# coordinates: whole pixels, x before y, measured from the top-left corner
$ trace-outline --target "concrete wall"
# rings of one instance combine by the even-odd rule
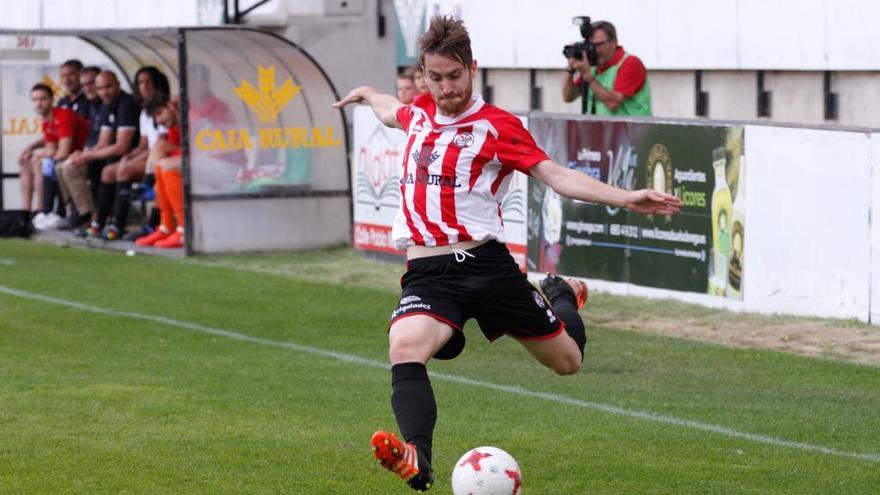
[[[835,74],[832,84],[832,90],[839,94],[840,112],[838,122],[842,124],[880,128],[880,72],[851,72]]]
[[[709,108],[708,117],[714,119],[757,120],[757,85],[755,73],[751,71],[705,71],[703,75],[703,90],[709,94]],[[658,99],[664,96],[658,95]]]
[[[30,0],[3,3],[4,10],[0,20],[0,28],[19,29],[80,29],[154,27],[205,25],[216,25],[221,23],[222,0]]]
[[[492,103],[512,112],[527,112],[529,109],[530,98],[529,85],[529,72],[526,70],[519,70],[513,69],[509,70],[501,69],[497,69],[489,72],[488,83],[493,87],[493,99]]]
[[[536,85],[541,88],[542,92],[541,105],[541,110],[549,112],[568,113],[578,113],[582,110],[580,100],[570,103],[566,103],[562,100],[563,72],[558,70],[538,70],[536,76]]]
[[[572,16],[585,15],[615,23],[621,45],[644,61],[652,77],[654,114],[666,117],[695,117],[694,71],[703,70],[703,90],[709,93],[709,117],[720,119],[757,119],[757,70],[764,70],[764,90],[772,92],[770,117],[764,120],[787,123],[880,127],[880,59],[875,55],[880,38],[875,21],[880,14],[880,2],[873,0],[732,0],[728,1],[682,0],[623,0],[601,3],[579,0],[427,0],[427,14],[446,13],[462,17],[471,32],[474,55],[482,68],[507,71],[494,80],[496,103],[520,111],[528,101],[528,78],[510,71],[539,69],[537,85],[543,89],[541,108],[546,111],[579,112],[578,105],[564,105],[557,96],[565,62],[560,53],[561,47],[580,38],[576,27],[571,24]],[[825,70],[832,71],[832,91],[839,93],[838,119],[825,121],[823,83]]]
[[[765,89],[771,92],[772,103],[770,120],[781,122],[793,122],[805,124],[820,124],[839,123],[836,121],[826,121],[824,117],[824,104],[823,81],[824,77],[822,72],[768,72],[765,77]]]
[[[292,16],[287,19],[285,28],[281,28],[276,31],[302,48],[313,57],[326,73],[341,97],[356,87],[364,85],[374,86],[391,94],[396,94],[395,37],[396,24],[392,0],[365,0],[361,2],[350,2],[351,8],[331,15],[315,16]],[[376,1],[381,1],[386,18],[384,37],[379,37]],[[350,108],[347,112],[347,119],[351,122]]]
[[[824,85],[824,71],[765,71],[764,76],[764,90],[771,92],[770,117],[758,117],[758,71],[725,71],[702,71],[702,90],[709,94],[708,118],[723,120],[747,120],[816,125],[835,125],[880,128],[880,72],[832,72],[831,91],[838,94],[838,118],[825,120]],[[701,117],[696,114],[696,72],[691,70],[649,70],[654,115],[658,117],[683,118]],[[529,109],[529,69],[487,69],[489,83],[493,89],[493,103],[511,111],[525,111]],[[535,86],[541,89],[540,110],[561,113],[580,113],[579,102],[567,104],[562,101],[561,94],[564,72],[560,70],[541,69],[536,72]],[[479,75],[474,89],[480,91]]]
[[[649,68],[668,70],[880,70],[880,58],[876,57],[876,48],[880,43],[880,31],[876,27],[876,20],[880,15],[880,2],[874,0],[621,0],[606,2],[584,0],[428,0],[428,13],[440,12],[460,16],[471,30],[475,56],[483,67],[528,68],[563,68],[565,62],[560,52],[562,46],[579,38],[578,29],[570,23],[573,16],[588,15],[594,20],[608,20],[615,24],[621,44],[641,57]]]
[[[653,113],[657,116],[680,118],[691,118],[696,116],[696,79],[694,73],[689,71],[657,71],[650,74]],[[702,91],[706,91],[704,80]]]

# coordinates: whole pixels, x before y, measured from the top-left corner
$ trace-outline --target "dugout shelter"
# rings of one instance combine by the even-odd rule
[[[343,112],[330,106],[340,97],[319,64],[297,45],[273,33],[242,27],[176,28],[76,31],[43,30],[37,31],[0,30],[0,90],[0,120],[3,124],[0,178],[0,208],[15,208],[7,198],[17,190],[18,155],[21,149],[39,136],[38,121],[30,108],[29,89],[35,82],[50,82],[57,77],[58,61],[68,58],[103,61],[101,67],[116,72],[123,86],[131,88],[133,75],[141,66],[154,65],[169,78],[173,96],[179,97],[182,157],[185,192],[187,254],[247,251],[293,250],[351,243],[351,213],[347,126]],[[79,47],[71,54],[72,43]]]

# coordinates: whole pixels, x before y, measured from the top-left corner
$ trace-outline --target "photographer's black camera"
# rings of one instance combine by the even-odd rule
[[[585,52],[590,65],[595,66],[597,62],[596,48],[590,41],[593,31],[590,17],[586,16],[579,16],[572,19],[572,23],[579,26],[583,40],[569,45],[564,46],[562,54],[567,58],[573,58],[577,60],[583,60],[583,55]]]

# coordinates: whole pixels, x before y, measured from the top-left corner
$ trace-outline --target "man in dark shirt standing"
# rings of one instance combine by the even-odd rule
[[[88,214],[92,221],[86,231],[86,235],[95,236],[100,234],[105,219],[99,219],[95,213],[95,202],[105,200],[99,190],[101,169],[108,163],[116,160],[135,147],[139,141],[138,129],[140,109],[132,96],[121,90],[119,82],[115,74],[109,71],[103,71],[96,77],[96,89],[102,104],[99,118],[101,125],[98,141],[92,148],[75,153],[60,166],[60,177],[81,216]],[[113,199],[111,193],[109,200],[111,204]]]

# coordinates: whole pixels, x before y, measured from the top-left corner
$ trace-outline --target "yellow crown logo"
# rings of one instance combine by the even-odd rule
[[[267,68],[258,65],[258,83],[259,89],[255,88],[249,81],[242,80],[240,85],[234,89],[235,94],[245,102],[256,114],[260,122],[265,123],[275,122],[282,109],[301,91],[301,87],[294,85],[290,77],[279,87],[275,86],[275,69],[274,65]]]

